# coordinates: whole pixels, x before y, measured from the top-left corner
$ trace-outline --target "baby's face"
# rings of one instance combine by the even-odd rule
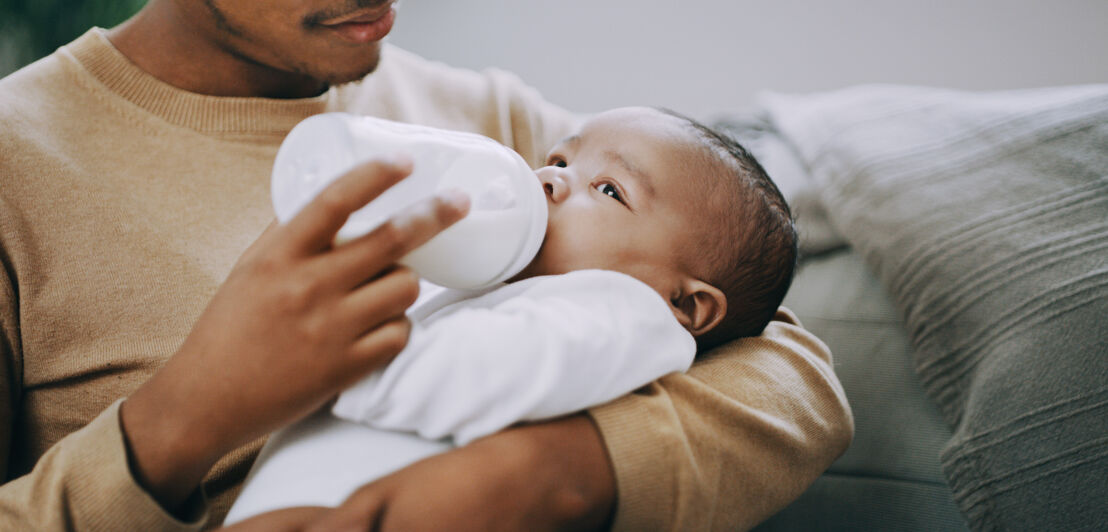
[[[666,297],[680,276],[689,233],[701,225],[703,206],[689,173],[702,166],[696,160],[698,153],[694,138],[678,119],[652,109],[626,108],[604,113],[586,123],[578,133],[562,141],[548,154],[547,165],[535,172],[546,190],[550,216],[545,240],[536,258],[516,279],[587,269],[607,269],[629,274],[650,285]]]

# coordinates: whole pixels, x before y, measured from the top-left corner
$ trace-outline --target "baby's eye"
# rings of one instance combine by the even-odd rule
[[[547,166],[553,166],[561,168],[566,168],[567,164],[565,160],[556,156],[552,156],[548,159]]]
[[[622,197],[618,189],[613,185],[609,183],[602,183],[597,186],[597,190],[602,193],[613,198],[622,203],[623,203]]]

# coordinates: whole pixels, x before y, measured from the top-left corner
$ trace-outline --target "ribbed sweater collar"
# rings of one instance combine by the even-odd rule
[[[325,111],[334,92],[333,88],[319,96],[301,99],[277,99],[242,97],[220,97],[197,94],[180,89],[159,80],[134,64],[110,43],[103,28],[93,28],[64,48],[84,69],[112,92],[151,113],[171,123],[205,133],[228,134],[266,134],[287,132],[297,123],[307,117]]]

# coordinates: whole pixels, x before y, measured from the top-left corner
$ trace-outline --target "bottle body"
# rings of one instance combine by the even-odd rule
[[[511,149],[483,136],[342,113],[328,113],[308,118],[296,126],[281,145],[274,163],[271,194],[277,218],[285,224],[325,187],[354,166],[369,159],[404,153],[414,159],[412,174],[352,215],[336,236],[337,245],[368,233],[402,209],[443,189],[458,189],[471,197],[470,214],[400,260],[430,282],[453,288],[479,289],[507,280],[525,267],[537,253],[546,231],[547,205],[543,187],[525,161]]]

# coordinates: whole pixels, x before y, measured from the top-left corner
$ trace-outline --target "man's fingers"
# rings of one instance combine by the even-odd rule
[[[457,191],[445,191],[429,199],[419,202],[403,210],[369,233],[336,249],[328,264],[336,273],[336,279],[342,278],[346,286],[357,286],[378,275],[381,271],[465,216],[469,208],[469,199],[465,194]]]
[[[306,528],[304,532],[375,532],[380,530],[381,521],[386,509],[386,499],[380,488],[375,483],[364,486],[358,490],[338,507],[327,513],[310,526]]]
[[[410,320],[404,316],[398,316],[387,320],[366,331],[346,346],[341,356],[331,357],[335,361],[320,378],[325,382],[325,387],[334,389],[336,393],[353,385],[371,372],[383,368],[395,358],[407,346],[412,326]]]
[[[312,252],[324,249],[331,245],[336,234],[352,213],[365,205],[411,173],[412,162],[404,156],[391,161],[375,159],[355,167],[326,187],[288,223],[292,243],[303,251]]]
[[[405,317],[397,317],[374,328],[358,339],[350,346],[351,362],[357,366],[349,368],[349,376],[354,380],[363,376],[367,372],[384,366],[400,353],[407,344],[411,330],[411,322]],[[354,383],[349,381],[346,386]]]
[[[344,297],[340,304],[340,313],[344,321],[338,326],[344,330],[362,333],[385,321],[404,315],[405,311],[415,302],[419,294],[419,276],[408,268],[398,266],[371,282],[355,289]]]
[[[261,514],[227,527],[220,528],[220,532],[297,532],[302,530],[311,523],[315,522],[332,509],[324,507],[292,507],[273,511]]]

